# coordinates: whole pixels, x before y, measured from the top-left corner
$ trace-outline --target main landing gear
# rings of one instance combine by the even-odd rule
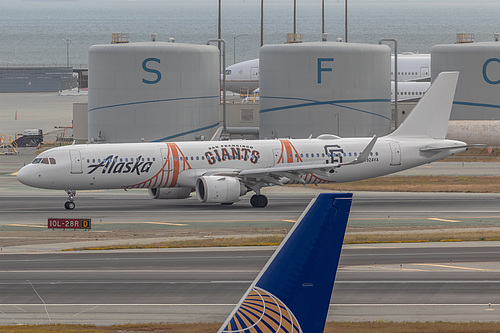
[[[76,191],[70,190],[66,190],[66,192],[69,198],[69,201],[65,202],[64,207],[68,210],[74,210],[75,207],[74,198],[76,194]]]
[[[253,195],[250,200],[251,205],[256,208],[262,208],[266,207],[268,203],[268,199],[267,198],[265,195],[257,194],[255,195]]]

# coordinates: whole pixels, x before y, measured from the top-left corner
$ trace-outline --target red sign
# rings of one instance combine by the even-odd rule
[[[48,221],[48,228],[53,228],[53,229],[57,228],[68,229],[91,229],[91,219],[72,219],[68,218],[64,219],[58,218],[49,218]]]

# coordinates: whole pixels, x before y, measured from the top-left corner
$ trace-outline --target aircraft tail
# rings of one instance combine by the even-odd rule
[[[441,72],[433,83],[402,124],[392,133],[387,137],[428,137],[438,139],[444,139],[446,135],[457,83],[459,72]]]
[[[220,329],[218,333],[241,332],[323,332],[325,324],[346,227],[352,200],[352,193],[323,193],[314,198],[273,255]]]

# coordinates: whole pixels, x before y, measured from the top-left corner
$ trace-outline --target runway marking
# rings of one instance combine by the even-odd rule
[[[181,223],[167,222],[142,222],[140,223],[153,224],[167,225],[182,226],[188,226],[188,224]]]
[[[296,223],[296,220],[282,220],[283,222],[287,222]]]
[[[83,313],[89,312],[90,311],[100,306],[98,305],[97,305],[90,307],[90,308],[79,312],[73,315],[73,317],[74,317]]]
[[[42,228],[47,228],[47,226],[34,225],[18,224],[4,224],[7,226],[18,226],[25,227]]]
[[[456,220],[451,220],[439,218],[426,218],[429,220],[442,221],[447,222],[458,223],[462,221]]]
[[[12,176],[16,176],[18,172],[13,172],[15,173],[9,174]]]
[[[450,268],[466,270],[483,271],[492,271],[488,269],[473,268],[469,267],[453,266],[449,265],[431,264],[420,264],[416,263],[418,264],[409,264],[411,265],[428,266],[437,267]]]

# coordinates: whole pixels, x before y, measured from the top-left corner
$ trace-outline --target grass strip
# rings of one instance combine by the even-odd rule
[[[367,191],[390,192],[450,192],[473,193],[500,193],[500,177],[496,176],[401,176],[387,176],[346,183],[318,184],[318,188],[341,191]]]
[[[500,322],[401,322],[397,322],[376,321],[374,322],[331,322],[327,323],[324,333],[357,333],[361,332],[380,333],[474,333],[480,332],[483,333],[489,333],[500,332]],[[55,324],[57,325],[28,325],[0,326],[2,333],[72,333],[82,332],[91,333],[158,333],[162,332],[189,333],[208,333],[216,332],[220,327],[222,323],[200,323],[196,324],[137,324],[106,326]]]
[[[410,243],[433,242],[450,242],[473,241],[500,241],[500,231],[484,230],[486,231],[466,231],[456,232],[451,229],[449,231],[429,232],[400,232],[360,233],[346,234],[343,244],[363,244],[386,243]],[[94,247],[85,247],[62,250],[65,251],[100,250],[142,249],[169,248],[185,248],[208,247],[227,247],[250,246],[278,246],[285,237],[284,235],[270,235],[272,236],[252,237],[196,239],[144,244],[125,244]]]

